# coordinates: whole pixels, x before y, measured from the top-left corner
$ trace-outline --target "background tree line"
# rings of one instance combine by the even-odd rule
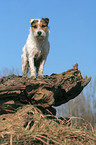
[[[73,117],[71,116],[77,117],[81,117],[83,118],[92,124],[92,125],[96,130],[96,79],[92,80],[89,84],[82,92],[79,96],[72,100],[71,100],[67,103],[57,108],[57,112],[58,116],[61,115],[64,117]],[[82,123],[82,120],[79,120],[79,123]]]

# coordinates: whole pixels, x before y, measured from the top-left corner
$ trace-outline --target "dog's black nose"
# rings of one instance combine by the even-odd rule
[[[41,37],[41,33],[43,32],[39,31],[37,32],[39,37],[40,35]]]

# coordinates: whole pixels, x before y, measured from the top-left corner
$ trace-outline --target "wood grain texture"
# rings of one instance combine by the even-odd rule
[[[78,64],[75,64],[72,69],[69,70],[60,74],[53,74],[49,76],[44,76],[44,78],[40,79],[39,78],[35,79],[27,78],[21,77],[23,76],[10,75],[6,77],[2,77],[0,80],[0,114],[7,113],[11,113],[16,112],[17,108],[24,105],[29,104],[44,108],[49,108],[53,106],[59,106],[62,104],[66,103],[70,100],[74,98],[79,95],[85,86],[90,82],[91,78],[92,77],[88,78],[87,77],[83,78],[81,75],[81,73],[78,69]]]

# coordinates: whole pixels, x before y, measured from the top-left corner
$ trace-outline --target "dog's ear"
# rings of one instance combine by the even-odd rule
[[[35,20],[34,19],[30,19],[30,24],[33,24],[31,23]]]
[[[44,20],[48,25],[49,21],[49,18],[42,18],[42,20]]]

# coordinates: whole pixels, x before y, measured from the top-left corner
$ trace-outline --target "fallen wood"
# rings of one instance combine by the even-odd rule
[[[65,103],[79,95],[85,86],[90,82],[91,78],[86,79],[88,78],[87,77],[83,78],[81,75],[81,73],[78,69],[78,64],[75,64],[72,69],[69,70],[60,74],[53,74],[50,76],[44,76],[43,80],[38,78],[34,80],[30,78],[21,77],[23,76],[10,75],[6,77],[2,77],[0,80],[0,114],[7,113],[11,112],[11,113],[16,111],[18,107],[28,104],[34,105],[39,107],[48,108],[52,107],[53,106],[58,106]]]

